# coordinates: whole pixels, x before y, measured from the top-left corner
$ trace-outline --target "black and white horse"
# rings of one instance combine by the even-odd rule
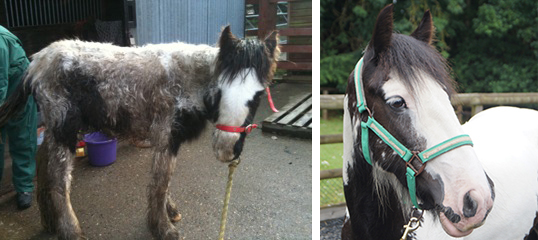
[[[358,98],[354,73],[350,76],[344,103],[344,155],[343,180],[348,212],[343,231],[343,239],[399,239],[404,233],[403,226],[409,222],[412,209],[412,199],[406,173],[409,167],[400,155],[370,130],[368,146],[372,165],[365,160],[364,150],[361,143],[362,127],[370,115],[378,121],[397,141],[410,150],[419,151],[430,149],[446,140],[465,133],[458,120],[450,103],[450,96],[454,93],[452,80],[449,74],[450,70],[445,60],[431,44],[434,30],[431,14],[427,11],[417,29],[409,36],[393,33],[392,4],[379,12],[372,37],[362,59],[362,66],[358,71],[364,90],[364,96],[371,113],[365,111],[359,114],[357,104]],[[446,152],[433,159],[421,170],[416,173],[416,197],[421,208],[431,213],[449,235],[459,237],[467,235],[483,224],[493,205],[495,195],[493,184],[482,167],[472,146],[463,145]]]
[[[496,107],[484,111],[473,117],[470,121],[463,125],[464,130],[472,137],[475,151],[484,168],[495,184],[495,206],[491,211],[485,224],[462,239],[469,240],[514,239],[537,239],[537,234],[532,229],[538,208],[538,111],[511,107]],[[416,231],[416,238],[420,240],[427,240],[431,239],[442,240],[455,239],[444,232],[442,228],[433,216],[425,213],[423,226]],[[530,237],[524,238],[530,233]]]
[[[154,147],[152,175],[148,190],[148,227],[156,239],[179,239],[178,232],[172,223],[179,220],[181,216],[168,194],[169,183],[180,145],[199,136],[208,120],[221,126],[234,127],[235,131],[231,132],[215,129],[213,136],[213,147],[217,159],[226,162],[238,158],[242,151],[244,142],[265,87],[269,84],[276,68],[276,59],[279,53],[276,33],[264,41],[236,39],[227,26],[221,34],[218,47],[180,43],[148,45],[143,47],[125,48],[107,44],[69,40],[55,42],[34,55],[25,76],[24,83],[0,109],[0,127],[23,105],[29,95],[33,94],[40,107],[46,129],[44,146],[48,152],[48,157],[39,163],[38,180],[38,199],[44,228],[58,235],[59,239],[79,239],[84,237],[70,202],[70,188],[72,163],[77,136],[80,132],[101,131],[111,136],[150,139]]]

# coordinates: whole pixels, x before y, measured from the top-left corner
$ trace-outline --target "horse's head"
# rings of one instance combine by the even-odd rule
[[[453,81],[450,76],[450,69],[445,60],[431,44],[434,30],[431,14],[427,11],[417,29],[409,36],[393,33],[392,4],[382,10],[377,19],[372,39],[364,54],[361,78],[363,82],[366,102],[374,118],[408,149],[416,151],[424,151],[446,140],[464,133],[451,105],[450,97],[453,92]],[[422,208],[433,212],[439,218],[444,229],[451,236],[460,237],[469,234],[473,229],[482,225],[493,205],[494,193],[493,184],[479,162],[472,146],[466,145],[455,148],[427,162],[423,172],[416,176],[417,197]],[[397,178],[401,188],[407,188],[406,173],[406,163],[394,150],[384,143],[374,134],[370,134],[370,150],[372,154],[373,178],[381,178],[392,175]],[[356,97],[349,93],[356,90],[352,87],[348,87],[348,107],[355,117],[359,115],[356,109]],[[366,121],[367,114],[360,114],[361,121]],[[360,142],[360,126],[356,138],[356,143]],[[409,198],[404,197],[403,201],[409,203]],[[374,179],[379,183],[385,179]]]
[[[219,102],[218,112],[214,117],[215,123],[222,126],[246,128],[247,132],[243,131],[238,132],[216,129],[214,133],[213,146],[217,159],[224,162],[230,161],[238,158],[242,152],[244,141],[246,136],[249,131],[249,127],[253,122],[255,113],[264,90],[272,79],[276,66],[276,60],[279,54],[278,44],[278,35],[274,33],[264,41],[250,39],[244,40],[236,38],[231,32],[229,26],[223,30],[219,42],[219,51],[215,68],[215,74],[220,91]]]

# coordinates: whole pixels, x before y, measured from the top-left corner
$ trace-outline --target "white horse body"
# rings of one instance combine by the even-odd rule
[[[489,239],[523,239],[532,227],[534,219],[538,210],[538,111],[511,107],[496,107],[479,113],[463,126],[464,130],[471,136],[474,144],[474,149],[484,169],[493,181],[495,186],[495,203],[483,226],[476,229],[469,235],[462,239],[468,240]],[[425,213],[423,226],[416,231],[416,239],[456,239],[446,234],[439,223],[431,214]]]

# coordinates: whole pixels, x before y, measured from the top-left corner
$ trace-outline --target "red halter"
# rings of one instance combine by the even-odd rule
[[[220,124],[217,124],[216,127],[217,129],[228,132],[233,132],[240,133],[244,132],[248,134],[249,133],[253,130],[252,129],[256,128],[259,126],[256,124],[250,124],[245,127],[235,126],[228,126]]]
[[[237,126],[230,126],[219,124],[217,124],[216,127],[217,129],[228,132],[233,132],[240,133],[244,132],[248,135],[252,130],[253,129],[257,128],[259,126],[256,124],[249,124],[249,125],[245,127]],[[269,105],[273,112],[277,112],[279,111],[275,108],[270,92],[269,87],[267,87],[266,90],[268,98]]]

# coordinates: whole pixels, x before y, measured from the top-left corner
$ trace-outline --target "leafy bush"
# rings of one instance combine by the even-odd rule
[[[409,1],[397,1],[394,7],[394,28],[397,33],[409,34],[416,28],[425,10],[430,9],[433,16],[437,39],[434,44],[444,57],[448,58],[453,68],[455,80],[459,82],[461,92],[538,92],[538,11],[538,2],[534,0],[483,0],[475,1],[453,0],[440,1],[434,0],[411,0]],[[375,0],[321,0],[321,85],[336,87],[343,92],[348,77],[370,39],[378,11],[393,1]]]
[[[357,51],[357,52],[346,53],[342,54],[329,56],[321,59],[320,66],[321,67],[320,76],[321,85],[328,86],[333,86],[337,88],[340,92],[344,92],[347,85],[347,81],[350,74],[358,60],[363,54]]]

